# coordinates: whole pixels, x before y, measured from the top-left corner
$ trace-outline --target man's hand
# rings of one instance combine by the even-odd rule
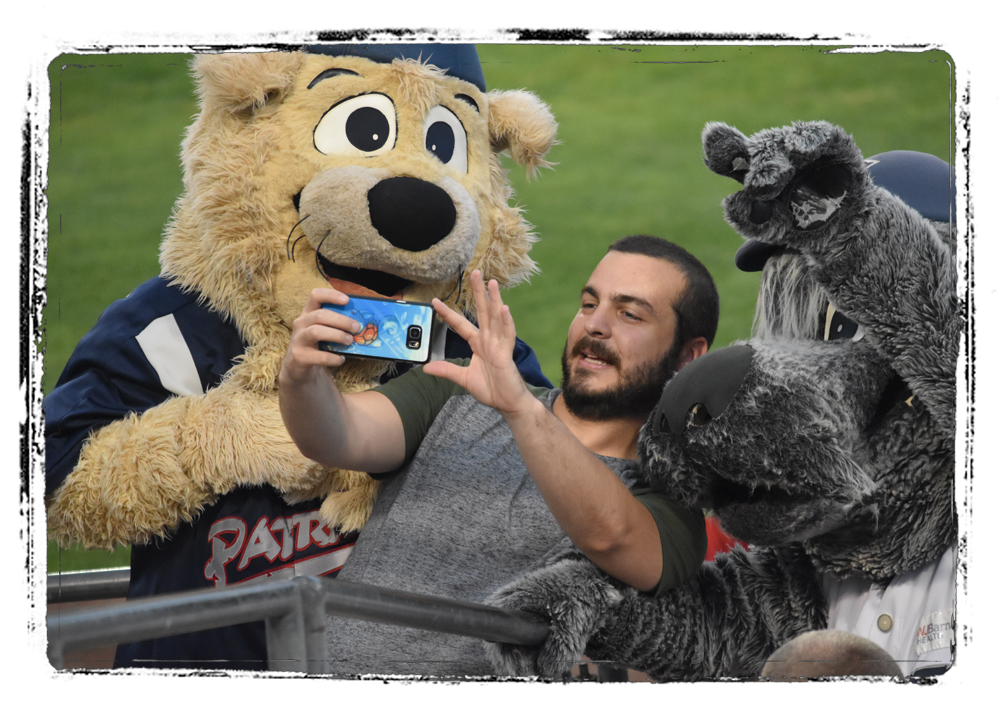
[[[318,349],[318,342],[325,341],[342,344],[353,343],[353,334],[361,330],[358,322],[343,315],[322,307],[323,303],[338,305],[345,305],[349,300],[347,295],[332,288],[317,288],[312,291],[302,313],[293,323],[291,341],[280,372],[280,380],[283,385],[313,381],[320,377],[314,376],[327,367],[340,367],[344,362],[346,357]]]
[[[516,415],[532,408],[537,401],[527,388],[513,360],[513,352],[516,341],[516,331],[509,307],[503,304],[497,280],[490,280],[488,287],[483,281],[481,272],[475,269],[470,277],[479,323],[479,328],[437,299],[432,302],[435,310],[455,332],[468,342],[473,352],[469,366],[461,367],[442,361],[433,361],[424,366],[425,373],[452,381],[462,386],[478,401],[495,409],[505,416]]]

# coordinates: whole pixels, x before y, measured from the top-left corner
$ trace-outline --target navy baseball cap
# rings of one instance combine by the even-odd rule
[[[471,83],[485,93],[486,89],[485,78],[475,45],[469,44],[446,44],[408,43],[386,44],[364,43],[306,45],[303,49],[305,52],[335,56],[351,56],[362,57],[380,63],[389,63],[396,59],[414,59],[432,64],[451,76]]]
[[[897,196],[928,220],[946,222],[955,218],[955,180],[954,171],[950,164],[933,155],[912,151],[889,151],[866,159],[869,175],[874,183]],[[767,259],[783,247],[748,239],[736,252],[735,261],[737,268],[743,271],[754,272],[762,270]]]

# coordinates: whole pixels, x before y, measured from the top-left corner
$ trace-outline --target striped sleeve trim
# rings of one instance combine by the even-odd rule
[[[161,384],[166,390],[179,396],[188,396],[201,395],[204,391],[193,357],[172,313],[154,320],[135,337],[141,349],[158,376]]]

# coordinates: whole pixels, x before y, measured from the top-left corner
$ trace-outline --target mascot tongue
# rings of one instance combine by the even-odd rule
[[[328,281],[333,288],[346,294],[358,296],[364,296],[398,300],[402,298],[402,291],[390,297],[376,292],[366,287],[350,281],[342,280],[330,277],[326,277]]]
[[[401,299],[404,290],[413,283],[410,280],[378,270],[344,266],[340,266],[317,254],[317,268],[333,288],[347,294],[378,297],[382,298]]]

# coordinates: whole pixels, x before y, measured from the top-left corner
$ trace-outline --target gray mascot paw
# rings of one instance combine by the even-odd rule
[[[513,611],[529,612],[547,620],[550,626],[550,635],[544,643],[536,647],[526,647],[504,643],[485,642],[486,656],[499,674],[507,676],[539,676],[549,678],[561,678],[580,660],[590,639],[604,624],[610,611],[622,601],[622,594],[612,585],[611,580],[584,557],[561,560],[550,566],[536,570],[494,592],[484,603]]]
[[[798,241],[808,243],[808,236],[799,237],[803,232],[816,231],[840,220],[849,220],[862,202],[861,196],[872,187],[863,156],[849,135],[840,128],[826,122],[799,122],[790,126],[762,131],[749,138],[721,123],[709,123],[702,135],[706,166],[715,172],[742,182],[745,189],[725,199],[727,219],[743,234],[769,244],[794,245]]]

